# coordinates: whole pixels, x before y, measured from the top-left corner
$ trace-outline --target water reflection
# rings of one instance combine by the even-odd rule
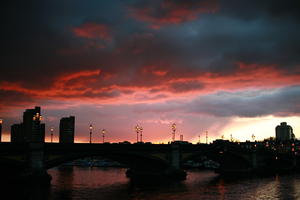
[[[278,184],[277,190],[278,190],[279,199],[286,200],[286,199],[293,200],[299,199],[299,197],[296,193],[295,186],[298,185],[299,185],[299,183],[297,184],[295,179],[291,177],[291,175],[287,176],[283,176],[283,177],[276,176],[276,181]],[[298,186],[298,190],[300,189]]]
[[[23,199],[38,200],[42,199],[49,200],[58,200],[91,199],[95,200],[100,199],[104,200],[109,199],[136,200],[134,199],[147,200],[159,200],[164,199],[183,200],[216,199],[241,199],[245,200],[268,199],[277,199],[282,200],[289,199],[294,200],[299,199],[300,187],[300,175],[298,174],[281,176],[242,178],[229,179],[221,177],[210,171],[188,171],[187,181],[172,183],[140,184],[133,183],[128,180],[125,175],[126,169],[110,168],[105,169],[101,168],[60,167],[48,170],[53,178],[51,186],[47,187],[43,187],[39,185],[29,186],[10,186],[6,185],[2,188],[1,194],[5,195],[5,193],[10,195],[12,199]]]
[[[218,185],[217,186],[220,197],[220,199],[224,199],[225,198],[225,194],[226,192],[224,184],[224,180],[220,180]]]
[[[88,199],[124,199],[119,196],[124,194],[124,192],[127,196],[128,186],[129,180],[125,176],[125,169],[101,168],[87,168],[75,167],[63,166],[63,167],[51,169],[49,172],[53,178],[51,187],[53,192],[50,199],[67,199],[65,200],[81,198]],[[72,171],[68,171],[71,167]]]
[[[61,188],[58,191],[55,187],[54,191],[57,190],[57,192],[55,193],[51,193],[51,198],[53,198],[53,194],[56,194],[56,198],[59,199],[71,200],[73,196],[73,191],[72,187],[74,187],[75,186],[73,180],[74,182],[74,177],[76,177],[76,175],[74,175],[74,168],[72,167],[67,167],[61,166],[56,169],[52,175],[52,176],[57,178],[54,180],[60,180],[61,184],[59,187]],[[53,187],[57,186],[55,185],[57,184],[53,184]]]

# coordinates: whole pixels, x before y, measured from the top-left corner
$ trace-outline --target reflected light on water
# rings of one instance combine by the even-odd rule
[[[300,174],[293,174],[280,176],[237,178],[235,177],[223,178],[211,171],[188,171],[188,175],[186,180],[181,182],[165,183],[156,183],[148,185],[141,185],[132,183],[125,175],[126,169],[118,168],[100,168],[61,166],[62,167],[53,168],[47,171],[53,178],[50,187],[44,188],[38,185],[32,186],[25,185],[18,188],[15,185],[11,187],[11,191],[5,190],[11,196],[16,195],[22,199],[41,200],[39,199],[52,200],[73,200],[77,199],[106,200],[120,199],[125,200],[181,200],[218,199],[222,200],[224,199],[251,200],[264,199],[295,200],[300,199]]]

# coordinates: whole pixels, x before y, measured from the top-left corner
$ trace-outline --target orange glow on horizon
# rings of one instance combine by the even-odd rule
[[[210,143],[217,139],[221,139],[223,134],[225,140],[230,140],[230,135],[232,134],[234,140],[237,140],[242,142],[248,140],[252,141],[252,134],[256,135],[254,139],[259,141],[271,137],[275,137],[275,127],[284,121],[291,125],[294,131],[296,138],[300,136],[300,117],[283,117],[265,116],[267,117],[247,118],[235,118],[225,127],[217,133],[211,133],[214,135],[210,135],[210,130],[208,130],[208,143]],[[171,131],[166,133],[165,131],[161,132],[157,132],[151,139],[151,136],[146,134],[144,142],[150,142],[154,144],[167,144],[172,141]],[[110,143],[117,143],[127,141],[133,143],[137,142],[134,133],[129,133],[125,135],[124,134],[123,139],[118,140],[113,138],[106,137],[106,141]],[[185,140],[194,144],[198,143],[199,139],[198,134],[189,134],[183,130],[179,133],[184,135]],[[89,143],[89,135],[84,136],[81,134],[75,133],[75,143]],[[101,136],[97,134],[92,137],[92,143],[102,143]],[[10,133],[4,132],[2,135],[2,141],[6,142],[10,142]],[[200,134],[200,142],[205,143],[206,141],[204,132]],[[50,143],[50,134],[46,132],[45,141],[46,142]],[[58,143],[58,135],[54,133],[53,140],[54,143]],[[177,133],[176,140],[179,140],[179,136]]]
[[[220,133],[220,134],[225,136],[225,139],[230,139],[230,134],[232,134],[234,138],[243,141],[249,140],[252,141],[252,137],[253,133],[255,136],[255,140],[262,140],[266,138],[273,137],[275,137],[275,127],[281,123],[282,122],[286,122],[290,125],[292,126],[294,134],[295,134],[296,138],[300,136],[300,117],[293,116],[291,117],[284,117],[264,116],[266,117],[246,118],[234,118]]]

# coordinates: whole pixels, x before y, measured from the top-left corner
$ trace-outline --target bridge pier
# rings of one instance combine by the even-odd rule
[[[251,160],[252,170],[256,170],[257,168],[257,156],[256,152],[253,152],[251,155]]]
[[[186,175],[187,175],[185,171],[181,169],[181,157],[180,146],[177,144],[171,144],[170,161],[170,167],[166,169],[165,173],[168,178],[171,179],[178,180],[182,180],[186,179]]]
[[[47,172],[44,165],[44,143],[36,142],[34,143],[29,143],[28,164],[28,166],[23,176],[24,176],[25,181],[31,183],[36,184],[34,183],[41,184],[50,184],[51,178],[51,177]]]
[[[171,146],[171,152],[170,161],[172,168],[176,169],[180,169],[180,150],[179,145],[173,144]]]
[[[171,144],[168,152],[166,152],[167,154],[168,166],[163,168],[149,168],[149,166],[144,168],[130,168],[126,173],[127,177],[128,177],[135,181],[149,182],[172,181],[178,181],[183,180],[186,178],[186,174],[187,175],[185,171],[181,169],[181,157],[180,146],[177,144]]]

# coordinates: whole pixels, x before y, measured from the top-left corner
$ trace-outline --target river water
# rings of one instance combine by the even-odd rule
[[[51,186],[46,188],[25,187],[21,190],[16,188],[14,194],[18,194],[19,199],[24,199],[71,200],[127,200],[176,200],[225,199],[240,199],[244,200],[265,199],[273,199],[292,200],[300,199],[300,174],[293,174],[278,176],[243,178],[235,178],[225,179],[220,177],[212,171],[188,171],[188,175],[185,181],[178,183],[160,183],[148,185],[136,185],[130,182],[125,176],[125,169],[119,168],[97,168],[62,166],[48,170],[48,172],[52,177]]]

